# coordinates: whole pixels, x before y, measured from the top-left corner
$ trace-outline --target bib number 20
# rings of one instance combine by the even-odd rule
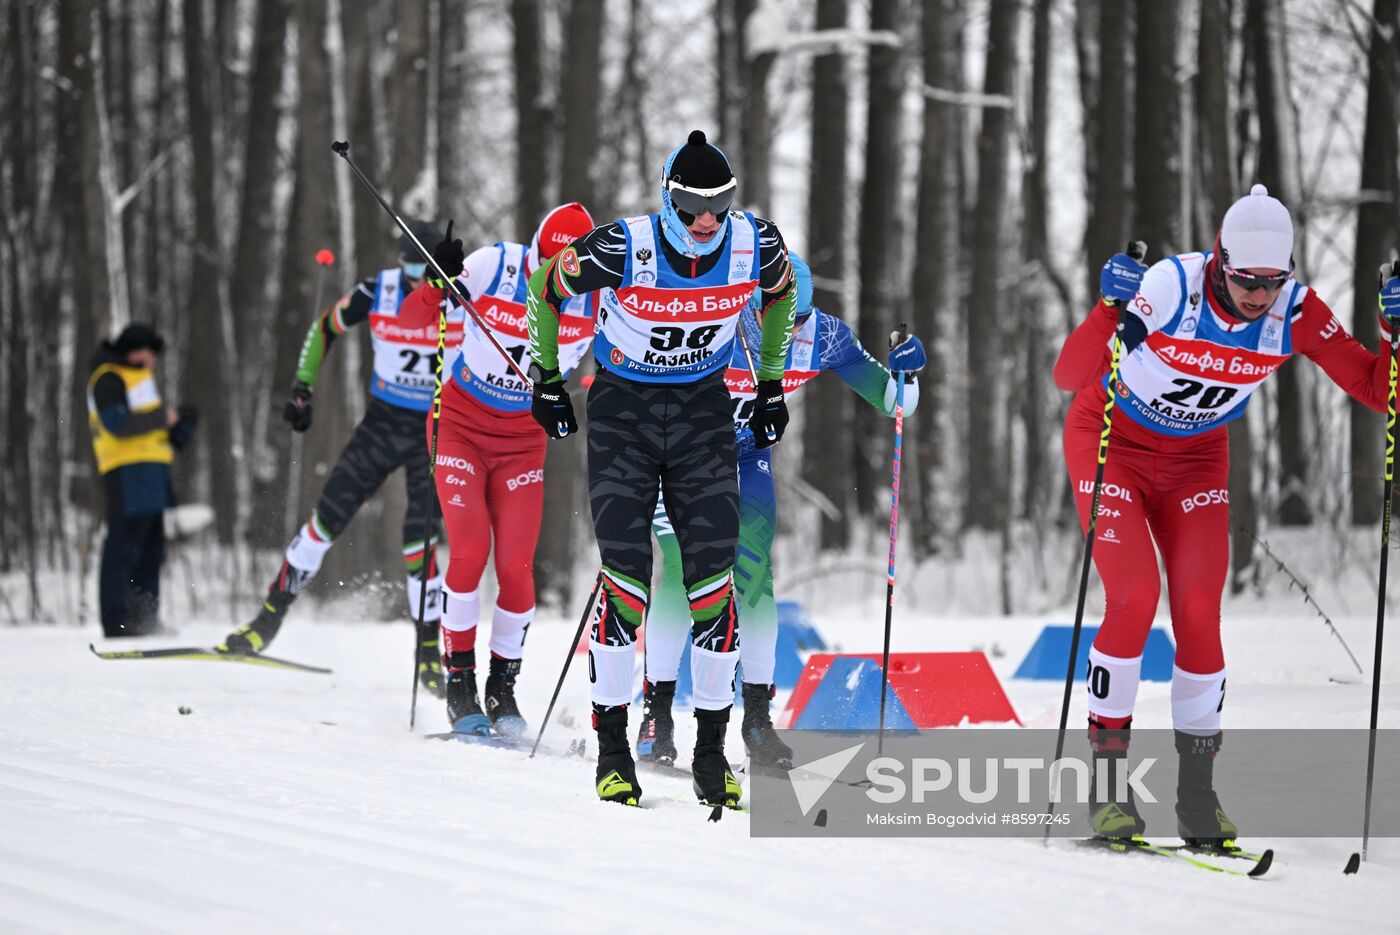
[[[678,349],[683,345],[694,350],[702,350],[708,347],[720,330],[720,325],[707,325],[688,332],[684,328],[672,326],[660,326],[653,328],[650,343],[652,348],[657,351],[670,351]]]
[[[1177,378],[1171,381],[1182,389],[1161,395],[1162,399],[1182,407],[1190,407],[1202,410],[1215,410],[1226,404],[1237,395],[1239,389],[1235,387],[1215,385],[1207,386],[1201,382],[1185,378]],[[1194,398],[1199,394],[1199,399]]]

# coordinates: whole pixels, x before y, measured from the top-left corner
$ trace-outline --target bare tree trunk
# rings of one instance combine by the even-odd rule
[[[214,147],[214,103],[220,97],[211,85],[217,77],[205,28],[204,5],[200,0],[183,0],[184,53],[194,215],[191,280],[185,307],[202,310],[200,331],[191,334],[189,347],[183,349],[189,362],[183,396],[198,404],[204,415],[202,427],[210,455],[208,463],[211,500],[221,541],[237,544],[241,538],[241,513],[246,501],[242,495],[248,487],[239,417],[241,407],[236,366],[239,357],[227,303],[227,275],[219,260],[222,255],[214,193],[218,172]]]
[[[1128,214],[1132,201],[1128,179],[1133,157],[1133,98],[1134,78],[1127,53],[1133,33],[1133,7],[1108,0],[1098,0],[1098,35],[1092,40],[1086,23],[1081,25],[1081,67],[1081,92],[1085,105],[1087,193],[1090,210],[1085,234],[1087,295],[1097,298],[1100,268],[1111,255],[1122,250],[1130,235]],[[1162,248],[1160,244],[1151,244],[1154,253]],[[1086,66],[1091,64],[1097,67],[1091,74]]]
[[[1369,68],[1361,181],[1363,199],[1357,215],[1355,264],[1353,276],[1353,332],[1366,347],[1389,346],[1380,342],[1380,331],[1376,316],[1375,294],[1379,264],[1393,258],[1400,244],[1400,176],[1397,172],[1397,139],[1400,133],[1400,3],[1396,0],[1375,0],[1368,56]],[[1375,523],[1380,515],[1382,485],[1377,476],[1382,459],[1382,418],[1364,406],[1353,401],[1350,405],[1351,520],[1357,524]]]
[[[1011,119],[1008,109],[984,106],[977,145],[978,172],[972,238],[973,251],[971,297],[967,307],[968,363],[968,397],[975,407],[974,429],[969,433],[965,525],[991,530],[1000,529],[1007,504],[1006,468],[1008,463],[1004,338],[1001,332],[1005,302],[1003,278],[1006,254],[1007,174]],[[1017,0],[992,0],[988,23],[984,94],[1005,96],[1010,95],[1017,62],[1020,9]]]
[[[543,95],[542,31],[539,0],[511,0],[510,6],[514,32],[514,64],[517,129],[516,181],[517,185],[516,230],[530,232],[548,208],[548,114]]]
[[[1132,237],[1146,240],[1158,255],[1173,255],[1184,251],[1186,238],[1179,226],[1180,216],[1181,168],[1177,143],[1181,131],[1176,78],[1176,51],[1178,30],[1178,0],[1155,0],[1137,5],[1138,20],[1135,45],[1137,77],[1135,87],[1133,221]],[[1103,81],[1113,80],[1106,73]]]
[[[1023,277],[1018,326],[1026,386],[1020,393],[1020,412],[1025,429],[1024,478],[1020,513],[1037,520],[1045,505],[1054,501],[1051,492],[1062,484],[1061,472],[1052,469],[1051,457],[1056,446],[1047,406],[1057,395],[1048,375],[1052,370],[1054,347],[1047,324],[1050,320],[1052,270],[1048,246],[1048,197],[1047,168],[1048,154],[1050,35],[1051,0],[1035,0],[1033,7],[1032,63],[1030,87],[1030,153],[1023,173],[1022,192],[1024,219],[1022,230],[1022,249],[1028,271]]]
[[[945,550],[956,530],[958,509],[956,500],[957,452],[963,450],[961,428],[956,416],[963,400],[961,323],[962,283],[958,273],[961,224],[957,151],[963,108],[926,98],[924,103],[914,255],[909,292],[920,299],[911,303],[912,327],[926,339],[930,362],[920,378],[925,401],[907,421],[906,430],[911,444],[910,484],[917,551],[924,555]],[[922,0],[923,84],[953,91],[960,90],[958,40],[962,27],[963,10],[960,0]],[[939,295],[940,301],[924,300]]]
[[[900,136],[902,128],[903,67],[900,49],[885,45],[869,46],[865,164],[859,223],[859,336],[866,349],[883,359],[891,328],[896,325],[894,311],[905,304],[896,301],[905,293],[893,274],[902,243],[896,206],[902,174]],[[864,443],[852,445],[857,511],[862,520],[874,515],[878,491],[889,483],[890,436],[881,428],[858,433]],[[870,30],[896,31],[907,18],[904,0],[872,0]],[[857,418],[861,424],[871,425],[870,414],[861,410]]]
[[[439,209],[435,197],[436,180],[430,177],[434,154],[428,151],[429,63],[429,0],[393,3],[394,43],[394,72],[387,89],[392,136],[389,145],[391,156],[390,184],[398,199],[398,207],[404,215],[439,221]]]
[[[847,179],[846,149],[849,123],[845,54],[836,49],[813,58],[813,114],[820,112],[821,118],[812,120],[807,259],[814,275],[814,304],[827,314],[845,318],[843,288],[848,266],[845,255]],[[808,456],[803,460],[803,477],[829,504],[821,519],[820,548],[841,548],[850,540],[852,472],[846,465],[839,469],[828,459]],[[835,439],[849,439],[850,394],[835,381],[813,381],[804,404],[804,451],[813,453],[824,450]],[[817,0],[816,29],[845,29],[847,21],[847,0]]]

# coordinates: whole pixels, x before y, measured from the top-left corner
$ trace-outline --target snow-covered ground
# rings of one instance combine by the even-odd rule
[[[1220,877],[1159,861],[1077,851],[1027,840],[751,839],[743,813],[709,824],[684,781],[643,773],[646,809],[634,810],[595,801],[590,761],[423,740],[407,731],[410,627],[325,621],[300,604],[275,645],[275,654],[334,667],[331,677],[198,662],[96,660],[86,650],[95,628],[0,629],[0,932],[77,932],[393,932],[488,927],[545,931],[1012,931],[1056,927],[1164,931],[1200,926],[1225,931],[1394,930],[1400,915],[1400,842],[1374,840],[1369,864],[1354,878],[1340,872],[1355,839],[1248,841],[1278,848],[1275,867],[1264,881]],[[1226,641],[1231,673],[1227,726],[1365,726],[1370,682],[1333,683],[1350,665],[1321,622],[1300,608],[1298,616],[1227,617]],[[1046,618],[948,618],[905,614],[896,627],[895,650],[985,648],[1027,726],[1055,725],[1060,686],[1010,676]],[[534,624],[520,693],[527,715],[541,716],[576,621],[546,616]],[[874,607],[813,608],[825,637],[847,651],[878,651],[881,622]],[[574,665],[546,743],[557,749],[588,735],[586,665]],[[1137,724],[1157,728],[1169,725],[1168,687],[1144,682]],[[1369,665],[1371,620],[1358,616],[1336,621],[1358,656]],[[1389,663],[1381,724],[1400,725],[1400,672]],[[226,628],[211,621],[154,643],[212,643]],[[446,729],[440,702],[420,693],[418,733]],[[689,717],[679,719],[683,752],[694,736]],[[737,732],[731,732],[730,759],[742,758]],[[1071,722],[1084,723],[1081,698]]]

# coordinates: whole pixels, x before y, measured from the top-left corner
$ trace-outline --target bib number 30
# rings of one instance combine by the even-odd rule
[[[670,351],[678,349],[683,345],[694,350],[702,350],[708,347],[717,335],[721,326],[717,325],[707,325],[688,332],[684,328],[673,326],[659,326],[652,329],[650,344],[655,351]]]

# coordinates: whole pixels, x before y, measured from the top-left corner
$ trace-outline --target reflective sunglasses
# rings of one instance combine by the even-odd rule
[[[1247,292],[1262,290],[1274,291],[1286,282],[1292,275],[1291,270],[1273,274],[1260,276],[1239,271],[1227,265],[1224,269],[1225,274],[1230,281]]]
[[[667,189],[674,208],[684,224],[689,225],[702,214],[709,213],[720,219],[731,209],[737,190],[737,179],[732,179],[724,185],[711,189],[688,188],[675,181],[667,181]]]

